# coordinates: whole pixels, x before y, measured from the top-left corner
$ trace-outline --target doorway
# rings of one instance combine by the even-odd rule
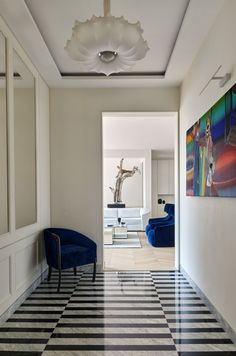
[[[103,267],[105,271],[134,270],[168,270],[179,269],[179,178],[178,125],[178,112],[104,112],[102,116],[103,148],[103,228],[104,235],[103,256]],[[175,222],[174,245],[170,247],[153,247],[150,243],[148,236],[145,231],[149,218],[160,218],[167,215],[164,211],[166,204],[174,204],[175,210]],[[121,201],[115,206],[114,194],[121,168],[124,173],[129,172],[129,177],[122,182]]]

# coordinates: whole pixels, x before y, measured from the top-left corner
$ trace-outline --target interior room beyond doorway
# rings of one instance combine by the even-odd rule
[[[168,206],[171,206],[174,212],[177,199],[177,164],[177,113],[154,113],[103,113],[103,209],[104,243],[103,264],[104,270],[173,270],[179,263],[174,256],[178,256],[177,228],[175,232],[175,213],[168,212]]]

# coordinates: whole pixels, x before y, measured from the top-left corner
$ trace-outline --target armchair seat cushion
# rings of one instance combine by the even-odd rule
[[[67,245],[65,244],[61,246],[61,257],[62,269],[65,269],[82,265],[88,264],[93,262],[96,256],[94,252],[95,251],[93,251],[86,247],[73,244],[69,244]]]

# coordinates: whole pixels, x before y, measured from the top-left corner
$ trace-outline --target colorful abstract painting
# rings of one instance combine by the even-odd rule
[[[187,158],[186,162],[187,182],[186,192],[188,196],[204,196],[227,197],[236,197],[236,83],[215,105],[192,126],[187,132],[186,148]]]

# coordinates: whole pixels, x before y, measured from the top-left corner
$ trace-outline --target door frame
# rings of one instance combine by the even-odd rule
[[[175,119],[175,135],[174,158],[174,162],[175,180],[174,178],[175,186],[175,269],[179,271],[180,265],[180,197],[180,188],[179,184],[180,180],[180,173],[179,150],[179,117],[178,112],[173,111],[165,112],[155,112],[151,111],[145,112],[138,112],[134,111],[128,112],[121,112],[116,111],[112,112],[102,112],[102,174],[102,229],[103,229],[104,219],[104,208],[103,210],[104,203],[103,182],[104,184],[103,177],[104,152],[103,141],[103,137],[104,117],[137,117],[135,118],[143,117],[171,117]],[[103,237],[102,240],[102,270],[104,265],[104,252]],[[103,230],[102,231],[102,237],[103,235]]]

